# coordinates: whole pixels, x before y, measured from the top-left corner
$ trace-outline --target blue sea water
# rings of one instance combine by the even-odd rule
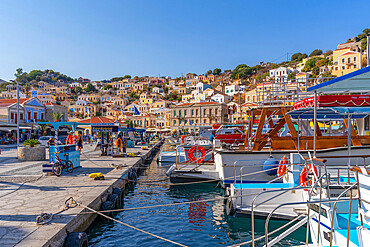
[[[186,205],[171,206],[120,212],[115,214],[114,218],[143,230],[188,246],[228,246],[251,240],[251,222],[249,218],[238,218],[226,215],[223,200],[211,201],[213,202],[194,203]],[[127,191],[124,200],[124,208],[133,208],[145,206],[209,199],[223,196],[224,190],[208,183],[189,185],[169,185],[169,181],[165,174],[168,167],[159,167],[154,159],[149,168],[139,177],[138,182]],[[172,244],[109,220],[96,220],[88,230],[89,246],[159,246],[176,246]],[[305,241],[305,228],[301,228],[278,245],[281,246],[292,246],[300,244]],[[256,237],[264,236],[264,220],[256,219]],[[270,225],[270,231],[286,223],[282,221],[273,221]],[[256,246],[263,246],[264,241],[260,241]]]

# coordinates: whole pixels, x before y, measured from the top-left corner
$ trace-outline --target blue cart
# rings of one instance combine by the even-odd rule
[[[65,159],[69,160],[73,163],[73,167],[74,169],[80,167],[80,151],[78,151],[76,145],[60,145],[56,146],[50,146],[49,149],[49,163],[51,164],[55,162],[55,152],[59,152],[60,150],[59,157],[61,160],[65,160]]]

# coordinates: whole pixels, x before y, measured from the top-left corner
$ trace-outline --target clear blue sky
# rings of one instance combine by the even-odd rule
[[[370,1],[314,0],[271,1],[239,0],[228,1],[204,0],[168,0],[96,1],[92,0],[34,1],[2,0],[0,4],[0,78],[8,80],[13,79],[16,68],[22,67],[26,72],[35,69],[54,69],[75,78],[81,76],[96,80],[106,79],[127,74],[143,76],[168,75],[174,77],[190,72],[201,74],[212,68],[232,69],[239,64],[244,63],[251,66],[263,61],[282,61],[285,53],[304,52],[308,53],[317,48],[324,50],[335,49],[337,44],[343,42],[370,27]]]

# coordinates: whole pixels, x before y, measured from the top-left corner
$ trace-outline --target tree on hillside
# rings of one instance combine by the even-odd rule
[[[131,76],[130,75],[126,75],[122,78],[125,79],[131,79]]]
[[[367,48],[367,36],[369,36],[370,34],[370,29],[364,29],[362,33],[357,36],[358,38],[359,40],[360,38],[361,43],[361,47],[362,51],[365,51]]]
[[[315,49],[314,52],[313,50],[309,56],[310,57],[321,55],[323,54],[322,50],[318,49]]]
[[[330,61],[327,59],[319,57],[315,57],[311,58],[306,62],[305,66],[302,71],[304,72],[308,72],[313,70],[314,67],[322,66],[327,65]],[[324,61],[321,61],[322,60]]]
[[[85,89],[84,88],[85,92],[90,93],[96,92],[98,90],[90,83],[88,83]]]
[[[307,54],[303,53],[304,54],[300,53],[296,53],[291,56],[291,61],[294,61],[298,62],[303,60],[303,59],[308,57]]]
[[[78,95],[82,93],[83,91],[83,89],[82,88],[78,86],[79,87],[75,87],[71,89],[71,92],[77,94]]]
[[[220,74],[222,70],[219,68],[215,68],[213,71],[213,75],[219,75]]]
[[[290,82],[295,82],[296,74],[295,72],[291,72],[293,73],[289,73],[288,76],[288,80],[292,81]]]
[[[135,100],[139,98],[139,95],[135,94],[136,93],[132,92],[130,94],[130,99]]]
[[[106,85],[103,89],[103,90],[107,90],[112,88],[112,85]]]
[[[206,75],[208,75],[212,74],[212,70],[208,70],[210,71],[207,71]]]
[[[240,65],[239,65],[232,71],[231,76],[234,79],[245,79],[249,77],[252,73],[252,69],[248,66],[246,64],[242,64]]]
[[[331,50],[327,50],[324,54],[325,57],[327,57],[333,54],[333,51]]]
[[[14,74],[16,78],[17,81],[22,83],[27,82],[27,73],[23,71],[23,69],[22,68],[18,68],[17,70],[16,68],[16,73]]]

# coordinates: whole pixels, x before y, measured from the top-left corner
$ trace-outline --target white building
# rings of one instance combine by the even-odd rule
[[[239,93],[240,87],[239,85],[228,85],[230,86],[225,86],[225,94],[230,96],[234,96],[235,94]]]
[[[230,102],[233,98],[233,97],[228,95],[217,93],[219,94],[216,94],[212,96],[211,97],[211,101],[217,102],[220,103],[226,103]]]
[[[298,72],[292,68],[288,67],[278,67],[280,68],[274,69],[269,71],[270,78],[274,78],[275,82],[288,82],[288,75],[293,72]]]

